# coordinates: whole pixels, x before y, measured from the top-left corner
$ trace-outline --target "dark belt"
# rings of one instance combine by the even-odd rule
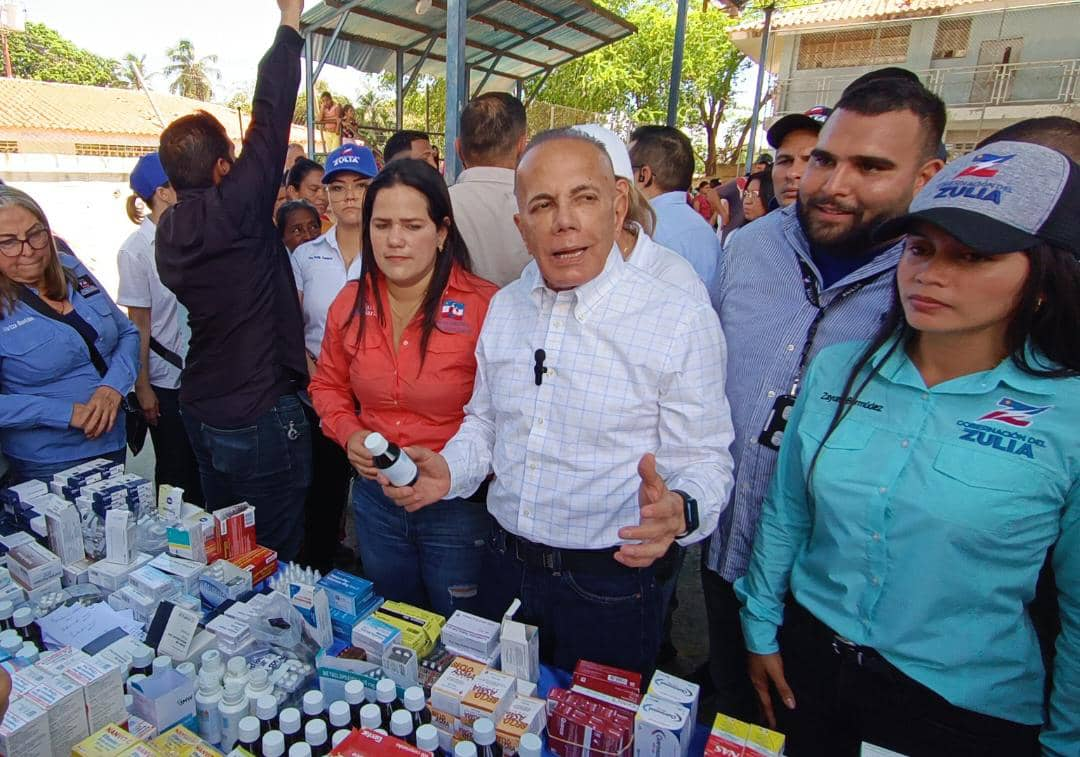
[[[616,576],[632,574],[642,569],[628,567],[615,560],[614,555],[619,551],[617,547],[596,550],[576,549],[562,549],[536,543],[515,535],[496,524],[492,536],[494,549],[512,556],[527,566],[556,573],[567,571],[598,575]],[[652,564],[651,568],[658,579],[665,580],[671,577],[677,562],[676,557],[680,546],[673,543],[665,555]]]
[[[795,620],[794,625],[801,626],[812,639],[815,645],[830,648],[833,654],[841,658],[843,663],[861,668],[869,672],[894,677],[906,678],[896,667],[889,662],[874,648],[857,644],[837,633],[817,618],[804,607],[793,600],[789,600],[785,609],[785,624]]]

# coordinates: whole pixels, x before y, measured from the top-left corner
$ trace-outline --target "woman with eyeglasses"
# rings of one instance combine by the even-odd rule
[[[765,714],[788,736],[787,750],[796,755],[857,755],[863,741],[908,755],[1075,756],[1080,740],[1080,336],[1080,166],[1050,148],[1016,142],[995,142],[944,167],[915,198],[906,216],[889,223],[877,235],[882,240],[908,235],[895,275],[895,305],[873,341],[829,346],[813,359],[790,417],[745,577],[736,581],[751,678]],[[1048,702],[1045,696],[1047,674],[1029,609],[1042,567],[1049,558],[1055,575],[1061,619]]]
[[[346,143],[329,154],[322,180],[336,224],[322,235],[295,248],[290,259],[292,264],[303,315],[309,374],[316,375],[329,308],[348,281],[359,279],[362,270],[361,247],[362,207],[367,186],[378,172],[372,152],[366,147]],[[340,525],[352,472],[344,451],[323,433],[314,433],[313,438],[313,459],[312,482],[305,507],[305,532],[304,563],[325,572],[331,568],[339,541]],[[309,403],[304,406],[314,429],[320,427],[318,416]]]
[[[745,189],[742,194],[744,214],[747,224],[769,213],[769,203],[773,196],[773,186],[770,171],[760,171],[750,175]]]
[[[0,444],[9,460],[14,480],[50,479],[54,473],[96,457],[122,463],[125,459],[126,432],[120,402],[134,384],[139,368],[139,331],[115,305],[98,282],[74,256],[58,253],[49,223],[42,209],[29,195],[11,186],[0,185]]]

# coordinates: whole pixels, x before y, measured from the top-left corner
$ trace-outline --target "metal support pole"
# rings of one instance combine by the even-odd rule
[[[419,75],[424,64],[427,60],[438,37],[432,37],[429,41],[423,53],[414,66],[408,79],[405,83],[403,89],[403,94],[407,94],[417,82]]]
[[[314,77],[317,80],[339,37],[353,7],[358,6],[361,0],[352,0],[340,8],[340,14],[336,26],[323,51],[322,58],[315,72]]]
[[[447,0],[446,5],[447,24],[446,37],[447,52],[446,59],[445,146],[445,175],[447,183],[453,183],[460,169],[460,162],[455,146],[459,131],[459,118],[460,110],[469,90],[468,72],[465,59],[467,7],[467,0]]]
[[[395,54],[395,128],[400,131],[403,127],[404,97],[403,77],[404,73],[404,50],[398,49]]]
[[[304,54],[305,58],[306,115],[308,157],[313,159],[315,154],[315,111],[314,106],[315,94],[313,68],[312,36],[310,32],[305,36]]]
[[[670,79],[667,118],[667,125],[673,128],[677,123],[678,109],[680,94],[680,88],[685,42],[688,7],[688,0],[678,0],[677,17]]]
[[[515,95],[519,101],[524,101],[524,87],[525,81],[518,79],[515,84]]]
[[[754,162],[755,139],[759,121],[763,86],[767,61],[768,47],[772,15],[776,4],[770,3],[765,9],[764,25],[759,60],[759,69],[757,78],[753,108],[748,135],[748,148],[745,168],[745,172],[749,173]]]

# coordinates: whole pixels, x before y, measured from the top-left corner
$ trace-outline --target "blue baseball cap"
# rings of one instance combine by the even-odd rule
[[[130,176],[129,184],[134,193],[141,198],[149,199],[159,187],[169,183],[169,179],[164,170],[157,152],[153,152],[140,157]]]
[[[330,183],[336,175],[346,172],[356,173],[367,178],[372,178],[379,172],[374,155],[369,147],[350,144],[345,144],[335,149],[328,155],[322,180],[324,184]]]

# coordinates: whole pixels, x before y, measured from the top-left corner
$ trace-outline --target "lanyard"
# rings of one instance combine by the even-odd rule
[[[881,271],[869,277],[848,285],[826,305],[822,305],[814,273],[810,266],[801,256],[796,256],[800,267],[805,296],[809,304],[816,308],[817,312],[807,330],[797,369],[794,376],[790,396],[796,396],[804,373],[807,367],[817,332],[828,309],[838,305],[874,281],[885,271]]]

